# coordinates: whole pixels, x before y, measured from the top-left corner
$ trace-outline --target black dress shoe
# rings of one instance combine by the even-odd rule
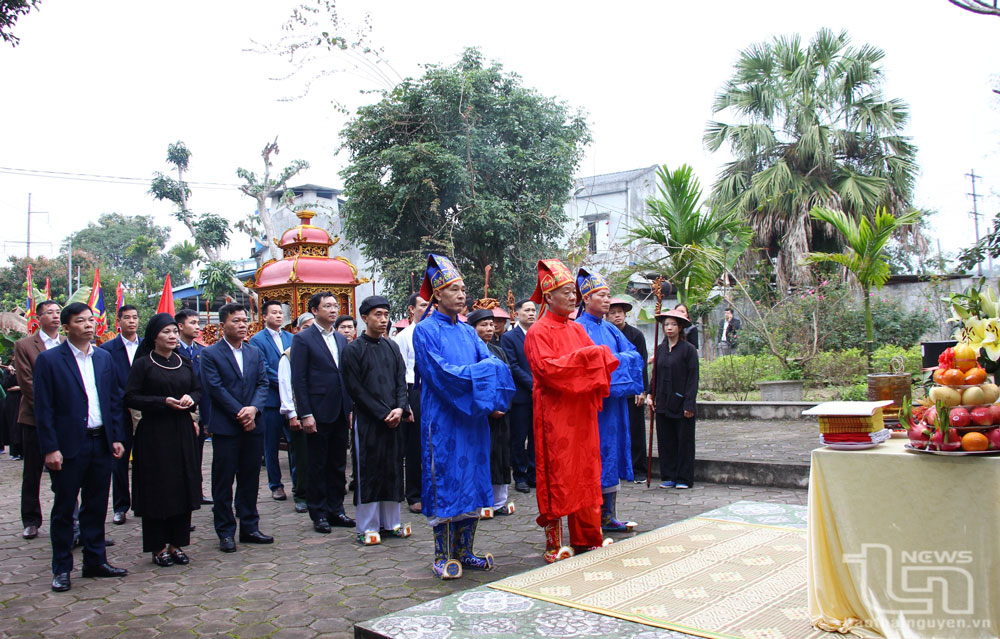
[[[527,483],[523,481],[515,482],[515,490],[522,493],[529,493],[530,489]]]
[[[342,513],[331,517],[330,522],[333,526],[342,527],[356,527],[356,521],[350,518],[345,514]]]
[[[60,573],[54,575],[52,580],[51,589],[56,592],[64,592],[70,590],[71,586],[70,576],[68,572]]]
[[[106,563],[99,564],[92,566],[84,565],[82,569],[82,576],[86,578],[94,577],[97,578],[104,578],[123,577],[128,575],[127,569],[115,567],[105,562]]]
[[[169,550],[164,550],[159,553],[153,553],[153,563],[161,567],[168,567],[174,565],[174,561]]]
[[[127,521],[127,516],[125,512],[115,512],[112,520],[114,524],[119,525],[123,524]]]
[[[186,565],[190,563],[190,560],[186,554],[180,548],[175,548],[170,551],[170,555],[175,563],[179,565]]]
[[[202,495],[201,500],[201,504],[205,505],[209,505],[214,504],[213,498]]]
[[[314,530],[320,533],[327,534],[331,533],[332,529],[330,524],[328,520],[324,519],[319,519],[314,522]]]
[[[106,536],[104,542],[105,540],[105,546],[107,547],[111,547],[115,545],[116,543],[114,539],[109,536]]]
[[[38,535],[38,527],[32,525],[26,527],[22,533],[22,537],[25,539],[35,539]]]
[[[295,512],[300,513],[304,513],[308,512],[308,507],[306,503],[300,502],[295,502],[294,506]]]
[[[219,546],[221,551],[227,553],[231,553],[236,552],[237,548],[234,539],[231,537],[225,537],[220,540],[220,544]]]
[[[241,532],[239,537],[240,543],[269,544],[273,543],[273,537],[264,534],[259,531],[254,531],[247,533]]]

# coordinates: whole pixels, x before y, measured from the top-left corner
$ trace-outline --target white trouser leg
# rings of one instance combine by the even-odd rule
[[[493,494],[493,506],[495,510],[500,510],[506,505],[508,498],[508,484],[492,484]]]
[[[379,502],[359,504],[356,508],[356,528],[357,532],[362,534],[366,532],[379,532]]]
[[[602,494],[614,493],[619,491],[620,483],[615,485],[606,487],[602,487]]]
[[[378,512],[380,527],[385,530],[392,530],[401,525],[400,504],[396,502],[383,501],[378,503]]]

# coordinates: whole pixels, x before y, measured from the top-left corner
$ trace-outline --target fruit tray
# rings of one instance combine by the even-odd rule
[[[906,450],[910,452],[926,454],[946,456],[963,456],[986,455],[996,455],[1000,454],[1000,449],[977,451],[946,451],[923,449],[916,448],[908,443],[902,447]]]

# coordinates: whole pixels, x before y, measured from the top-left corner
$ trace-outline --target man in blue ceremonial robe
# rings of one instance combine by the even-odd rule
[[[595,344],[607,346],[620,363],[611,378],[610,396],[604,399],[602,409],[598,415],[602,467],[601,478],[603,501],[601,516],[602,529],[611,532],[627,532],[636,526],[635,522],[617,520],[616,500],[620,479],[632,481],[634,477],[631,458],[629,398],[643,392],[643,358],[621,331],[605,318],[610,309],[611,293],[603,276],[580,268],[577,277],[578,296],[583,300],[583,309],[577,319]]]
[[[465,309],[466,293],[462,276],[448,258],[431,254],[420,292],[421,297],[438,306],[415,327],[413,338],[416,371],[422,382],[421,405],[422,479],[422,506],[434,533],[435,553],[433,570],[442,580],[461,577],[463,567],[486,570],[493,567],[493,555],[475,555],[473,548],[480,510],[494,505],[490,473],[490,435],[488,417],[501,417],[510,404],[515,388],[509,368],[491,353],[472,327],[458,320],[458,314]]]

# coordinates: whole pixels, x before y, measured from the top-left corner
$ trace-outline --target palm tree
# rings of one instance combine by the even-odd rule
[[[679,301],[687,305],[705,300],[721,275],[744,253],[753,235],[740,215],[730,210],[717,208],[703,208],[701,187],[690,166],[682,165],[673,173],[665,166],[657,169],[659,197],[647,199],[647,218],[638,221],[630,237],[641,241],[654,250],[652,259],[637,266],[637,270],[650,270],[661,273],[677,288]]]
[[[859,222],[842,211],[815,206],[811,212],[811,218],[830,225],[840,233],[846,245],[843,253],[811,252],[804,260],[809,263],[820,263],[825,262],[839,264],[855,277],[862,289],[865,317],[867,361],[868,373],[872,373],[873,330],[871,306],[871,288],[880,289],[890,276],[890,269],[884,250],[892,235],[900,229],[918,223],[922,215],[920,210],[910,210],[895,217],[883,208],[874,213],[874,222],[863,216]]]
[[[714,152],[726,145],[735,159],[724,166],[711,192],[714,204],[731,204],[747,216],[759,245],[777,257],[778,284],[783,288],[806,281],[808,274],[800,261],[821,236],[839,246],[829,227],[809,217],[814,205],[845,211],[855,218],[872,215],[879,206],[896,215],[909,207],[916,173],[915,146],[900,133],[909,119],[907,103],[882,95],[884,51],[870,45],[852,48],[848,34],[822,29],[805,47],[797,35],[754,45],[741,53],[733,76],[715,97],[713,112],[731,111],[741,123],[709,122],[703,138],[707,148]]]

